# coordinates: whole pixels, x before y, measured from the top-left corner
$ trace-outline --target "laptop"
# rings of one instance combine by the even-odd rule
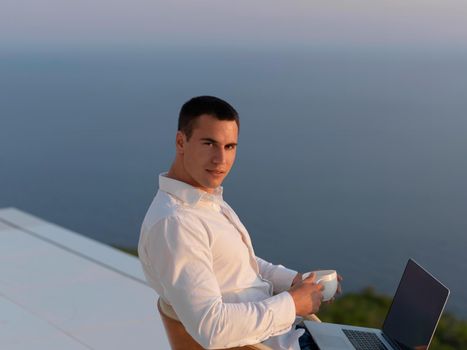
[[[376,329],[328,323],[321,323],[309,321],[304,322],[319,349],[324,350],[341,350],[345,349],[370,350],[423,350],[428,349],[434,333],[450,293],[449,289],[413,260],[409,259],[381,330]]]

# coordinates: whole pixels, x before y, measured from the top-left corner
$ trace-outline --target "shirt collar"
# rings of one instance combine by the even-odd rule
[[[194,187],[184,182],[167,177],[167,173],[163,173],[159,175],[159,189],[170,194],[174,196],[180,200],[190,205],[195,206],[200,200],[207,201],[211,201],[220,204],[223,202],[223,187],[221,186],[217,187],[212,194],[202,190]]]

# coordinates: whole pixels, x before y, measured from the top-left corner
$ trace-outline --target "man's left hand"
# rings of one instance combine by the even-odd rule
[[[337,274],[338,285],[336,293],[330,300],[323,302],[326,303],[331,303],[335,300],[336,296],[342,294],[342,290],[341,283],[340,283],[343,279],[343,277],[341,275]]]

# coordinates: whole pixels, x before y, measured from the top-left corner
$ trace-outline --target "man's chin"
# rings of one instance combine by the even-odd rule
[[[220,180],[214,180],[216,181],[210,180],[212,181],[207,181],[204,183],[204,187],[210,192],[214,190],[220,186],[222,185],[223,179],[218,179]]]
[[[221,186],[222,182],[223,181],[215,181],[217,182],[212,182],[210,183],[208,188],[212,190],[214,190],[220,186]]]

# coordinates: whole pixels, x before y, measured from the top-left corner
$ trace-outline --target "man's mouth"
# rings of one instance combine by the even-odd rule
[[[226,172],[224,171],[218,170],[214,170],[206,169],[208,172],[214,175],[218,175],[219,176],[224,174]]]

